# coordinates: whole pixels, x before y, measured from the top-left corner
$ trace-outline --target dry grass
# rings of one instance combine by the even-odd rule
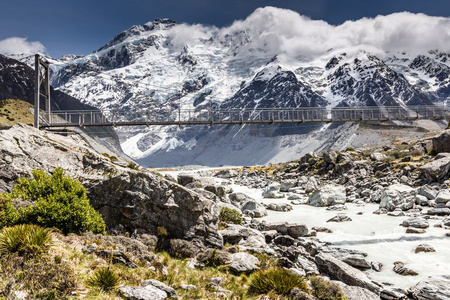
[[[0,101],[0,124],[10,126],[16,124],[16,123],[33,124],[34,120],[34,117],[30,110],[34,109],[33,105],[19,99],[9,99]]]

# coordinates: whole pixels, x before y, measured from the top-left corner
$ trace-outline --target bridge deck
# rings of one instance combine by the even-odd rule
[[[173,125],[203,125],[226,124],[263,124],[286,123],[333,122],[394,121],[413,121],[422,119],[439,120],[449,120],[450,112],[442,106],[409,106],[407,107],[362,107],[340,108],[287,108],[265,109],[244,109],[222,110],[218,109],[200,110],[185,109],[132,112],[128,111],[106,111],[102,112],[96,111],[55,111],[49,114],[42,111],[40,118],[41,122],[40,127],[98,126],[151,126],[158,125],[162,126]]]

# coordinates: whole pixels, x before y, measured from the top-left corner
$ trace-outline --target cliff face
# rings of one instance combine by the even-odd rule
[[[217,228],[219,208],[215,203],[175,183],[166,180],[146,170],[134,170],[126,167],[127,162],[123,158],[111,159],[114,154],[84,134],[74,132],[66,137],[35,129],[26,125],[18,124],[7,130],[0,130],[0,192],[11,192],[17,177],[29,176],[31,169],[42,169],[50,173],[57,167],[61,167],[73,178],[77,178],[86,188],[92,205],[100,211],[106,222],[108,231],[120,233],[143,233],[156,234],[156,227],[164,227],[171,237],[192,240],[208,246],[219,247],[223,245],[222,238],[218,233]]]

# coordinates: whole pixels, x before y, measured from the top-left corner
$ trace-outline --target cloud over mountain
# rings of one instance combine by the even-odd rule
[[[7,55],[16,54],[26,54],[45,53],[46,49],[44,45],[38,41],[28,41],[27,38],[15,37],[11,37],[0,41],[0,53]]]

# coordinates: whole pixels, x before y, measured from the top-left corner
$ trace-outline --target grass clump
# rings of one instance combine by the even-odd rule
[[[108,267],[103,267],[96,270],[86,281],[86,285],[93,288],[97,288],[105,292],[110,292],[116,289],[120,282],[120,276]]]
[[[52,244],[52,230],[47,228],[43,228],[39,226],[31,224],[22,224],[11,227],[5,227],[0,232],[0,254],[7,254],[16,253],[22,256],[35,256],[46,252]]]
[[[287,296],[292,288],[297,287],[304,291],[307,291],[307,285],[303,278],[289,271],[284,269],[271,268],[269,269],[255,272],[251,277],[250,280],[249,292],[253,294],[266,294],[272,291],[279,295]]]
[[[140,166],[139,165],[135,163],[130,161],[127,165],[128,168],[135,170],[139,170]]]
[[[99,213],[91,206],[87,197],[85,188],[77,181],[64,174],[64,172],[60,167],[54,170],[53,175],[48,175],[42,170],[32,170],[33,179],[23,178],[18,179],[17,183],[9,197],[12,199],[16,198],[31,199],[35,204],[19,210],[16,222],[28,224],[36,224],[44,227],[57,228],[61,230],[64,234],[86,232],[91,231],[95,233],[105,233],[105,224],[103,219]]]
[[[347,147],[345,150],[345,152],[353,152],[356,150],[352,147]]]
[[[310,285],[312,292],[310,293],[318,299],[325,300],[343,300],[348,299],[344,295],[339,286],[318,276],[313,276],[309,278]]]
[[[219,218],[219,222],[224,223],[230,223],[234,224],[241,225],[243,220],[241,215],[237,210],[230,208],[226,207],[222,207],[220,211]]]
[[[432,147],[431,147],[428,152],[427,154],[430,156],[436,156],[438,154],[436,150]]]

